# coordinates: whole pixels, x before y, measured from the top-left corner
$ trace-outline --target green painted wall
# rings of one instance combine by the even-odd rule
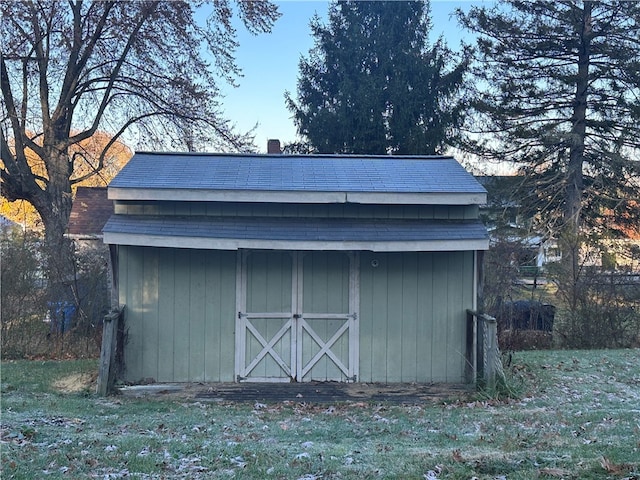
[[[236,252],[151,248],[119,246],[119,277],[120,303],[126,305],[125,317],[127,336],[125,348],[125,380],[134,381],[150,378],[160,382],[185,381],[233,381],[234,367],[234,355]]]
[[[360,371],[359,380],[365,382],[464,382],[464,357],[466,309],[473,307],[473,286],[474,256],[472,252],[377,253],[363,252],[360,257]]]
[[[235,339],[236,252],[169,249],[120,246],[119,269],[120,303],[126,305],[127,343],[125,347],[126,380],[137,381],[148,378],[163,382],[180,381],[234,381]],[[464,382],[465,362],[464,358],[466,309],[473,307],[474,253],[468,252],[380,253],[360,252],[359,382]],[[348,270],[345,256],[328,256],[322,251],[304,256],[304,310],[311,312],[326,310],[336,313],[348,311]],[[268,255],[256,253],[251,263],[248,308],[257,311],[291,310],[291,292],[282,287],[291,283],[289,253],[281,253],[276,259],[273,252]],[[266,362],[258,368],[263,375],[275,375],[279,368]],[[347,357],[349,345],[346,336],[337,345],[340,357]],[[261,349],[260,344],[248,342],[246,354],[250,357]],[[328,337],[335,326],[326,321],[326,326],[315,325]],[[311,376],[331,374],[320,370],[330,367],[321,363]],[[285,359],[289,352],[284,344],[276,346]]]

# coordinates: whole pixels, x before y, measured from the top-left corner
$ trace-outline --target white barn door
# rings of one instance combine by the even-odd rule
[[[358,268],[356,255],[340,252],[293,252],[252,251],[240,253],[238,269],[238,284],[236,332],[236,377],[238,381],[286,382],[295,381],[356,381],[358,369]]]

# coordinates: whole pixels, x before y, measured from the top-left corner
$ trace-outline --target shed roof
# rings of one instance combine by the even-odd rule
[[[234,250],[240,248],[257,248],[315,250],[319,249],[338,250],[405,251],[444,251],[486,249],[488,245],[488,235],[485,227],[480,220],[459,221],[404,219],[337,219],[258,217],[162,216],[140,215],[113,215],[104,229],[105,242],[123,245]]]
[[[109,185],[109,198],[117,200],[177,200],[200,201],[256,201],[326,203],[357,203],[480,204],[486,202],[486,190],[453,157],[435,156],[278,155],[234,154],[154,153],[142,152],[136,154]]]

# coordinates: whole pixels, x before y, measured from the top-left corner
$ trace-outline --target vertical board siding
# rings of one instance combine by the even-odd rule
[[[464,382],[465,309],[472,308],[473,288],[473,252],[373,253],[361,253],[360,325],[360,381],[386,382]]]
[[[451,321],[455,318],[466,318],[465,313],[464,301],[465,293],[463,288],[461,288],[461,278],[465,272],[464,259],[462,255],[450,255],[448,269],[449,272],[448,279],[449,284],[447,290],[448,299],[447,303],[449,310],[449,320],[447,324],[447,339],[448,343],[445,379],[464,378],[464,362],[459,361],[464,358],[466,340],[466,322],[458,321]],[[467,308],[473,308],[470,304]],[[458,339],[464,339],[460,343]]]
[[[425,274],[424,272],[433,272],[434,255],[427,255],[423,254],[417,256],[417,267],[418,271],[424,274],[418,274],[417,283],[417,287],[418,297],[417,301],[418,319],[429,319],[433,318],[434,302],[438,299],[434,296],[433,283],[437,281],[432,274]],[[416,375],[417,381],[422,381],[426,382],[433,378],[433,348],[432,343],[423,339],[429,339],[433,337],[434,326],[433,321],[416,321],[416,362],[417,370]]]
[[[420,322],[416,321],[405,321],[405,319],[420,318],[418,312],[418,305],[420,297],[420,293],[418,290],[418,253],[410,253],[402,256],[402,264],[403,268],[402,281],[402,314],[401,318],[402,328],[401,343],[411,348],[401,348],[401,378],[418,378],[417,352],[422,346],[417,337],[417,327]]]
[[[120,302],[126,305],[125,322],[127,337],[125,348],[125,380],[138,381],[151,378],[158,381],[231,381],[233,377],[234,356],[235,268],[236,252],[218,251],[205,251],[121,246],[119,267],[120,281]]]
[[[388,312],[387,308],[388,300],[388,258],[389,254],[382,254],[373,256],[368,262],[367,255],[362,255],[365,259],[364,266],[361,262],[361,272],[366,269],[370,271],[371,290],[365,288],[365,296],[363,300],[363,288],[361,284],[361,302],[369,300],[372,304],[371,317],[364,319],[360,318],[361,332],[366,321],[366,329],[371,329],[367,336],[372,340],[369,348],[371,357],[367,363],[371,363],[371,378],[382,378],[387,381],[386,376],[388,361],[387,357],[389,352],[388,345]],[[378,262],[377,268],[371,265],[372,260]]]
[[[218,378],[222,381],[233,381],[235,378],[234,374],[235,336],[235,319],[237,312],[235,308],[236,286],[235,278],[236,266],[236,252],[220,252],[220,275],[219,282],[222,288],[218,290],[220,295],[217,300],[219,307],[216,311],[217,313],[216,319],[225,319],[229,318],[229,321],[219,320],[211,325],[219,325],[219,341],[221,346],[217,359],[220,375]]]
[[[175,288],[173,293],[174,315],[173,329],[174,343],[174,351],[170,353],[174,364],[174,382],[178,379],[189,379],[190,343],[190,313],[189,296],[190,274],[191,270],[189,250],[179,249],[175,249]]]
[[[403,264],[403,255],[399,254],[391,254],[386,256],[387,292],[385,305],[380,305],[380,311],[386,312],[386,318],[381,319],[382,322],[386,321],[386,356],[387,361],[384,367],[384,376],[388,382],[402,382],[402,356],[403,346],[402,331],[406,322],[416,320],[410,317],[408,318],[403,318],[403,277],[404,273]],[[381,299],[385,298],[384,292],[380,292]]]
[[[159,341],[158,306],[158,257],[151,250],[143,250],[143,263],[142,267],[144,273],[141,290],[142,300],[142,333],[143,337],[142,346],[142,368],[146,378],[158,379]]]
[[[373,275],[369,264],[372,260],[372,255],[364,252],[360,256],[360,291],[359,314],[358,324],[359,326],[359,354],[360,352],[358,379],[365,382],[372,381],[373,375],[373,366],[372,364],[374,356],[372,353],[373,341],[373,304],[371,295],[372,279]],[[366,325],[363,324],[363,319],[367,319]]]
[[[176,252],[172,249],[168,249],[163,252],[163,260],[159,262],[158,314],[159,334],[159,339],[158,346],[160,354],[158,365],[158,376],[157,380],[161,382],[171,381],[174,377],[174,365],[175,337],[174,333],[175,313],[175,309],[174,294],[176,286],[175,281],[175,260]]]
[[[214,381],[220,377],[220,363],[217,359],[222,346],[221,342],[220,327],[222,322],[217,322],[217,318],[225,318],[220,315],[220,291],[222,287],[220,280],[220,270],[221,268],[219,255],[206,255],[203,259],[205,273],[203,283],[203,289],[204,293],[203,306],[204,311],[202,336],[204,348],[203,355],[203,364],[202,381],[207,382]],[[232,311],[226,318],[235,318]]]
[[[234,343],[235,327],[235,274],[231,275],[230,272],[234,272],[236,268],[235,252],[216,252],[216,254],[206,256],[206,314],[204,338],[206,347],[204,364],[205,368],[204,381],[208,382],[217,381],[233,381],[234,366],[233,361],[235,353]],[[220,319],[229,319],[229,321],[220,321]]]
[[[136,380],[145,378],[142,375],[142,363],[144,332],[143,327],[142,279],[144,279],[143,260],[143,253],[139,250],[128,255],[126,263],[120,265],[126,269],[128,280],[128,290],[125,296],[127,304],[130,305],[125,315],[133,320],[127,324],[126,352],[124,356],[127,370],[127,374],[135,375]]]
[[[189,262],[192,266],[189,278],[189,300],[190,312],[188,321],[190,325],[189,333],[190,337],[189,340],[190,348],[188,357],[190,361],[188,377],[193,381],[204,381],[205,371],[204,358],[205,360],[205,306],[206,302],[205,277],[206,271],[204,267],[204,257],[206,257],[206,251],[202,250],[189,250]]]
[[[449,282],[449,278],[452,273],[448,271],[450,253],[442,253],[438,252],[433,254],[433,268],[431,274],[433,276],[432,289],[434,300],[431,319],[423,319],[431,322],[433,326],[431,338],[424,340],[430,342],[432,347],[431,380],[437,382],[446,381],[447,363],[448,337],[449,307],[448,303],[449,299],[448,290]]]

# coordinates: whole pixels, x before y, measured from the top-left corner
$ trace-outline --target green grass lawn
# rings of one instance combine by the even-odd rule
[[[95,374],[97,361],[30,362],[24,361],[2,363],[1,478],[91,478],[110,479],[123,478],[360,479],[374,478],[431,479],[640,479],[640,349],[607,351],[547,351],[515,353],[510,369],[510,382],[519,385],[520,398],[502,401],[478,397],[436,404],[398,405],[360,402],[315,405],[299,403],[253,404],[206,403],[189,400],[164,400],[117,397],[101,398],[86,390],[73,393],[60,393],[60,381]]]

